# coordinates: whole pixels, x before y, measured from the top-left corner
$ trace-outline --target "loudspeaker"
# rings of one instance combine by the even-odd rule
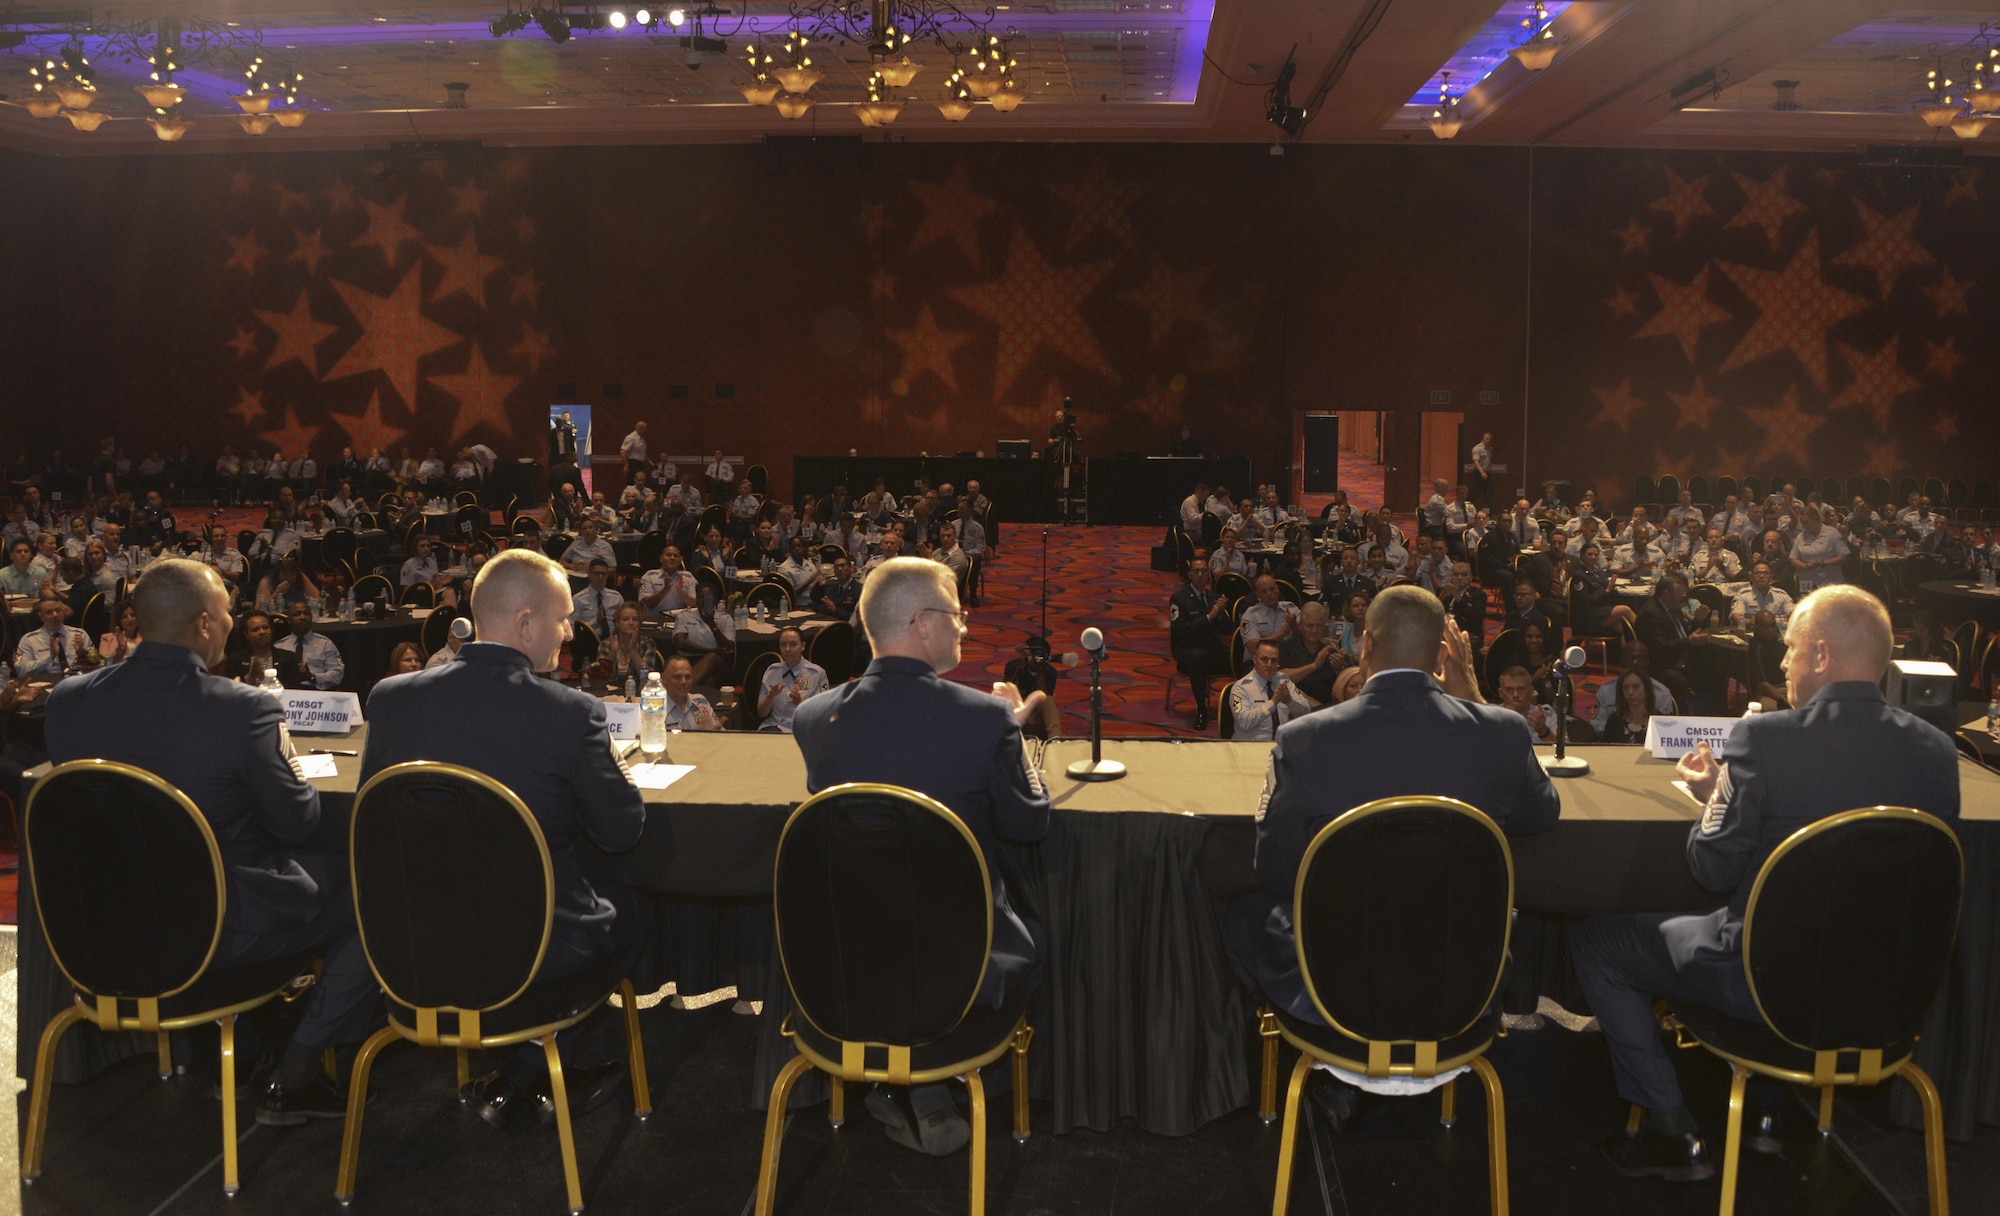
[[[1949,736],[1958,729],[1956,700],[1957,674],[1948,664],[1934,661],[1893,660],[1886,677],[1888,701],[1929,722]]]

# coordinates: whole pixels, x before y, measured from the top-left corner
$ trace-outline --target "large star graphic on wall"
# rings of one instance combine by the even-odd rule
[[[1940,283],[1925,286],[1921,289],[1933,302],[1937,311],[1937,319],[1941,320],[1954,313],[1970,315],[1967,297],[1974,283],[1956,280],[1948,266],[1943,268]]]
[[[1708,430],[1713,412],[1725,402],[1722,398],[1709,394],[1705,389],[1702,376],[1697,375],[1690,391],[1686,393],[1667,393],[1668,397],[1673,401],[1681,416],[1677,426],[1691,426],[1699,430]]]
[[[286,407],[281,416],[280,424],[276,429],[260,432],[260,438],[280,452],[307,453],[322,427],[305,425],[298,420],[293,407]]]
[[[451,375],[431,375],[426,378],[460,402],[450,434],[455,441],[484,425],[504,436],[513,435],[513,427],[506,410],[506,399],[523,380],[521,376],[501,374],[490,370],[475,340],[465,371]]]
[[[289,262],[298,262],[304,264],[309,277],[315,275],[320,262],[332,255],[323,243],[319,229],[308,233],[294,229],[295,249],[285,258]]]
[[[282,216],[285,211],[294,206],[305,208],[309,213],[311,209],[311,200],[309,195],[291,190],[281,183],[273,182],[271,186],[276,196],[275,211]]]
[[[1606,297],[1601,301],[1616,318],[1626,318],[1635,315],[1639,297],[1621,284],[1616,286],[1613,295]]]
[[[1901,396],[1919,389],[1922,383],[1899,366],[1899,339],[1893,336],[1873,355],[1866,355],[1844,343],[1834,344],[1854,375],[1854,379],[1829,405],[1829,410],[1860,406],[1869,408],[1881,430],[1887,431],[1894,401]]]
[[[970,334],[940,328],[928,304],[921,307],[915,325],[909,328],[885,330],[886,336],[901,349],[903,356],[901,368],[896,378],[909,388],[926,372],[933,374],[955,393],[958,387],[952,362],[952,353],[971,339]]]
[[[1892,437],[1879,443],[1867,445],[1868,459],[1856,473],[1864,479],[1891,479],[1903,470],[1904,463],[1899,451],[1899,441]]]
[[[361,335],[322,378],[332,380],[379,370],[395,387],[405,408],[414,412],[420,359],[461,342],[463,337],[422,315],[420,295],[422,266],[420,262],[412,264],[389,296],[378,296],[337,279],[330,282],[360,325]]]
[[[1109,261],[1058,269],[1050,266],[1025,231],[1017,227],[1010,242],[1007,266],[999,280],[948,289],[949,296],[998,326],[993,397],[997,401],[1043,345],[1112,382],[1119,378],[1080,312],[1081,305],[1111,271],[1114,264]]]
[[[239,238],[225,233],[224,238],[233,251],[224,264],[225,268],[235,267],[254,277],[259,263],[267,251],[261,246],[253,229]]]
[[[1798,468],[1810,468],[1809,436],[1827,421],[1824,417],[1808,414],[1799,407],[1797,385],[1790,385],[1777,407],[1747,407],[1743,411],[1766,432],[1764,441],[1752,463],[1757,468],[1768,468],[1773,460],[1786,457]]]
[[[1755,226],[1764,230],[1769,248],[1775,253],[1779,247],[1784,223],[1791,216],[1805,212],[1809,209],[1786,191],[1786,168],[1779,168],[1763,183],[1742,173],[1731,173],[1746,199],[1744,207],[1726,223],[1725,228]]]
[[[328,201],[329,212],[355,207],[356,197],[353,187],[346,182],[338,181],[322,192]]]
[[[1623,379],[1615,389],[1591,388],[1600,403],[1600,409],[1590,425],[1614,424],[1629,434],[1632,417],[1647,404],[1633,394],[1629,376]]]
[[[261,391],[256,392],[244,387],[239,387],[239,402],[227,411],[236,416],[247,426],[252,424],[265,412]]]
[[[1824,283],[1816,229],[1808,234],[1784,269],[1776,271],[1724,262],[1718,263],[1727,275],[1758,308],[1760,314],[1719,369],[1728,372],[1780,351],[1790,351],[1823,393],[1827,387],[1827,340],[1829,328],[1869,306],[1867,300]]]
[[[1671,168],[1663,168],[1669,184],[1668,194],[1648,204],[1649,209],[1661,211],[1673,217],[1676,237],[1684,235],[1685,229],[1696,217],[1713,215],[1714,211],[1705,198],[1705,192],[1709,178],[1705,175],[1690,181],[1681,180]]]
[[[1152,345],[1156,350],[1165,344],[1176,324],[1184,322],[1199,324],[1206,316],[1199,300],[1199,291],[1214,267],[1201,267],[1178,273],[1157,253],[1149,258],[1149,276],[1146,282],[1118,297],[1147,313]]]
[[[254,311],[259,320],[276,335],[276,341],[266,356],[265,368],[267,372],[292,359],[298,360],[310,375],[318,376],[316,348],[321,341],[338,330],[339,326],[316,321],[311,317],[307,292],[302,288],[289,314],[260,309]]]
[[[383,420],[379,390],[373,390],[366,408],[360,415],[335,414],[331,417],[346,434],[357,453],[365,456],[377,449],[387,452],[394,444],[408,433],[406,429],[390,425]]]
[[[1647,252],[1651,231],[1650,227],[1635,215],[1628,223],[1625,228],[1615,231],[1613,235],[1617,237],[1621,244],[1621,255]]]
[[[913,255],[938,239],[948,237],[956,244],[976,271],[981,268],[978,226],[981,220],[999,211],[1002,204],[978,193],[972,187],[965,164],[961,160],[941,184],[912,180],[907,182],[924,207],[924,214],[908,249]]]
[[[545,331],[539,330],[523,321],[521,341],[506,353],[521,356],[527,360],[531,375],[538,374],[541,362],[548,356],[551,346],[550,335]]]
[[[526,302],[531,308],[537,305],[540,290],[545,285],[535,274],[531,267],[513,276],[510,291],[510,301],[515,303]]]
[[[360,203],[370,218],[367,231],[352,240],[355,247],[371,246],[379,249],[388,265],[393,269],[398,263],[402,245],[421,239],[421,232],[403,217],[408,198],[400,198],[388,206],[382,206],[364,198]]]
[[[430,297],[432,304],[463,290],[480,307],[485,307],[485,283],[487,276],[504,264],[504,258],[480,254],[475,233],[469,226],[456,248],[427,243],[426,248],[444,269],[444,275]]]
[[[1677,339],[1687,359],[1693,361],[1701,330],[1705,327],[1730,320],[1731,314],[1707,298],[1709,268],[1705,266],[1685,287],[1657,273],[1648,276],[1662,304],[1661,311],[1635,333],[1635,337],[1671,335]]]
[[[1968,357],[1956,350],[1955,337],[1948,337],[1942,343],[1925,341],[1927,352],[1926,373],[1937,375],[1948,382],[1954,378],[1957,369]]]
[[[455,200],[454,215],[458,217],[472,217],[476,219],[482,215],[483,207],[487,192],[481,189],[475,180],[462,186],[448,187]]]
[[[1861,242],[1831,259],[1836,265],[1868,267],[1876,274],[1880,299],[1889,298],[1903,269],[1932,265],[1935,258],[1916,241],[1913,229],[1919,214],[1919,206],[1914,204],[1892,219],[1882,216],[1857,198],[1854,202],[1866,234]]]
[[[1114,180],[1101,159],[1093,159],[1082,182],[1070,184],[1050,184],[1050,192],[1071,209],[1072,216],[1065,242],[1065,251],[1073,251],[1094,233],[1102,231],[1129,249],[1137,249],[1137,240],[1132,228],[1129,212],[1130,205],[1146,192],[1144,183],[1120,183]]]
[[[256,353],[258,346],[257,336],[246,327],[238,326],[233,338],[224,343],[235,351],[239,358],[246,358]]]

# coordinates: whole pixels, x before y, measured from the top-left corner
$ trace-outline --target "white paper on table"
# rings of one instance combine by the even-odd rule
[[[642,762],[627,766],[635,783],[640,789],[664,790],[695,769],[693,765],[655,764]]]
[[[338,775],[334,756],[321,754],[301,754],[295,758],[295,764],[301,776],[307,780],[332,778]]]

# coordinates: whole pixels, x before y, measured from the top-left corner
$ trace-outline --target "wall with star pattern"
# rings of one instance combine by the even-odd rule
[[[793,453],[991,450],[997,438],[1041,436],[1064,395],[1079,403],[1087,451],[1156,450],[1186,421],[1212,452],[1250,454],[1262,479],[1285,480],[1296,410],[1420,410],[1443,388],[1516,472],[1596,484],[1619,497],[1636,472],[1975,476],[1994,445],[1992,344],[1976,340],[2000,257],[1978,171],[1903,179],[1828,157],[1417,147],[1307,147],[1273,159],[1262,146],[773,144],[752,147],[567,149],[404,160],[364,154],[54,159],[0,153],[1,281],[0,377],[12,402],[1,445],[87,456],[110,433],[136,458],[147,448],[365,449],[489,444],[505,456],[539,454],[547,403],[592,402],[604,446],[645,416],[656,453],[727,448],[769,465],[782,489]]]

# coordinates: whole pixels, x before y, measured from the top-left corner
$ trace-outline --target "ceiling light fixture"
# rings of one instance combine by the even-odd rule
[[[956,69],[947,81],[942,97],[936,104],[943,117],[949,122],[963,122],[972,112],[976,103],[966,83],[964,69]]]
[[[746,46],[745,57],[751,73],[751,80],[735,85],[750,104],[757,106],[771,105],[783,87],[771,78],[768,69],[774,63],[772,56],[753,43]]]
[[[1438,101],[1426,123],[1438,139],[1447,140],[1454,139],[1463,127],[1463,118],[1460,112],[1460,99],[1449,94],[1449,69],[1441,73]]]
[[[622,30],[627,26],[628,20],[625,14],[618,10],[613,10],[608,16],[608,23],[613,30]]]
[[[812,59],[806,48],[810,39],[794,27],[788,33],[782,51],[785,62],[770,73],[788,93],[804,96],[823,79],[823,73],[812,67]]]
[[[571,37],[571,24],[569,18],[559,9],[552,9],[537,5],[532,10],[532,17],[537,25],[550,40],[558,44],[566,43]]]
[[[1509,49],[1508,53],[1528,71],[1543,71],[1552,64],[1565,40],[1557,40],[1553,30],[1554,19],[1550,18],[1542,0],[1534,0],[1532,11],[1522,22],[1524,33],[1521,41]]]

